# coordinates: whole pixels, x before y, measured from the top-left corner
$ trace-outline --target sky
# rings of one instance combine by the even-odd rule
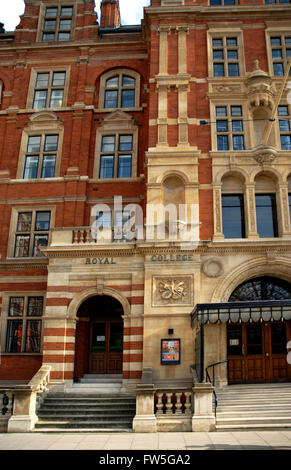
[[[4,27],[6,31],[13,31],[19,23],[19,17],[24,11],[24,0],[0,0],[0,22],[4,23]],[[122,24],[139,24],[143,15],[143,10],[144,6],[148,6],[150,4],[150,0],[119,0],[120,3],[121,17]],[[100,0],[95,0],[95,2],[98,6],[97,10],[99,18],[99,10]]]

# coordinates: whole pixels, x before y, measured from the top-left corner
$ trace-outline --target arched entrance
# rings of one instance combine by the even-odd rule
[[[77,315],[78,319],[76,331],[75,372],[75,378],[81,378],[85,373],[94,374],[122,374],[123,345],[123,307],[117,300],[109,296],[104,295],[91,297],[82,303],[78,310]]]
[[[291,337],[291,328],[290,321],[285,321],[281,313],[276,317],[276,305],[273,305],[273,317],[269,317],[269,308],[261,301],[282,301],[291,299],[291,285],[281,279],[266,276],[247,280],[237,287],[230,296],[229,302],[248,302],[253,312],[253,318],[243,321],[243,312],[239,323],[231,323],[227,325],[227,350],[229,373],[229,383],[245,383],[291,381],[290,367],[287,362],[287,353],[286,346]],[[258,312],[257,322],[255,308]]]

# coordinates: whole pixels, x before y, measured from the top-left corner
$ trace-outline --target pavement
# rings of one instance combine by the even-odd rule
[[[0,451],[30,450],[55,451],[70,451],[74,450],[87,451],[139,451],[143,450],[152,451],[158,450],[175,451],[220,450],[226,451],[240,450],[291,450],[291,430],[281,430],[279,431],[246,431],[224,432],[175,432],[146,434],[142,433],[74,433],[19,433],[0,434]]]

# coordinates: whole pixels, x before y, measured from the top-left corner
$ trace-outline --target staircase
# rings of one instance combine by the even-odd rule
[[[121,386],[122,382],[119,376],[83,376],[85,377],[75,384],[64,393],[59,393],[49,392],[37,411],[38,420],[35,426],[34,432],[132,432],[132,422],[135,415],[136,407],[136,398],[134,394],[126,393],[121,391]]]
[[[218,402],[216,413],[216,431],[245,430],[277,430],[291,428],[291,384],[281,384],[276,384],[233,385],[221,388],[216,390]]]

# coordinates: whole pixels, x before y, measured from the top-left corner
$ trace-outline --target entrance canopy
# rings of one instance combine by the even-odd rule
[[[263,322],[286,320],[291,320],[291,300],[269,300],[265,301],[247,301],[205,304],[197,304],[195,309],[191,314],[192,327],[195,323],[204,324],[229,323],[254,322]]]

